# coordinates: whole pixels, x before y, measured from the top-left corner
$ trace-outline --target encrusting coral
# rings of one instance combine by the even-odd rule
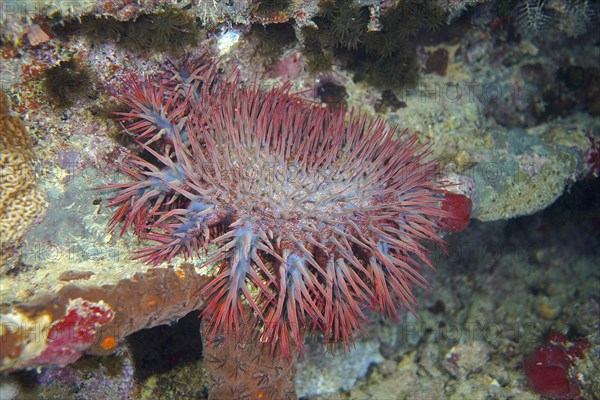
[[[23,122],[17,117],[9,114],[9,107],[8,98],[0,91],[0,213],[0,229],[2,233],[0,243],[1,251],[0,266],[4,265],[8,254],[7,247],[16,245],[29,226],[33,223],[36,218],[42,214],[45,208],[45,200],[43,194],[38,191],[35,186],[36,181],[35,170],[33,164],[34,154],[31,148],[32,146]]]
[[[131,177],[131,182],[110,184],[107,189],[117,190],[109,205],[117,208],[110,225],[113,229],[122,222],[121,234],[131,228],[138,237],[157,243],[138,252],[138,257],[155,266],[183,254],[187,259],[201,252],[209,253],[202,266],[219,265],[215,278],[199,293],[206,302],[202,316],[208,321],[209,339],[221,334],[239,338],[246,333],[244,303],[258,316],[257,341],[270,344],[271,353],[287,357],[291,346],[302,348],[303,335],[308,329],[322,331],[328,344],[341,343],[346,347],[364,330],[365,310],[375,310],[396,319],[399,308],[413,309],[413,284],[425,288],[429,285],[421,273],[423,265],[430,265],[423,241],[443,242],[437,235],[440,219],[451,217],[441,206],[444,196],[444,183],[437,178],[436,162],[424,160],[428,153],[416,143],[416,137],[388,128],[382,119],[371,120],[357,112],[343,109],[335,110],[304,100],[286,87],[269,90],[240,84],[236,74],[223,75],[213,60],[202,59],[173,64],[158,84],[131,82],[132,91],[120,98],[132,111],[119,114],[129,132],[136,137],[142,151],[138,155],[127,152],[121,170]]]

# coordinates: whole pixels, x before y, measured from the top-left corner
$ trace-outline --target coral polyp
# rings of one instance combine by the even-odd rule
[[[364,329],[369,309],[397,319],[400,307],[412,310],[415,299],[412,288],[429,286],[422,275],[423,265],[430,265],[424,241],[442,242],[436,232],[440,218],[449,217],[439,205],[443,199],[443,185],[436,174],[437,166],[415,136],[386,126],[385,121],[341,108],[334,110],[303,99],[286,87],[264,91],[255,85],[242,85],[234,73],[226,76],[218,72],[213,61],[187,62],[172,66],[158,84],[132,84],[133,90],[122,98],[132,111],[119,114],[129,132],[137,136],[142,151],[139,155],[127,154],[122,169],[132,180],[107,186],[118,191],[109,204],[117,208],[110,226],[123,225],[122,233],[131,228],[139,238],[155,242],[137,255],[153,266],[182,255],[187,258],[204,256],[202,266],[219,265],[213,281],[199,293],[205,300],[204,318],[208,318],[210,335],[236,336],[244,332],[247,306],[258,316],[260,342],[269,344],[272,352],[287,356],[291,347],[301,347],[304,331],[320,330],[328,343],[350,344]]]

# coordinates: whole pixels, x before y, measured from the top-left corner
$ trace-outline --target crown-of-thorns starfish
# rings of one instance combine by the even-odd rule
[[[397,318],[400,306],[411,310],[415,301],[412,288],[429,286],[422,274],[422,265],[431,266],[424,241],[442,242],[436,232],[440,219],[449,217],[439,206],[443,198],[443,183],[438,180],[436,161],[427,161],[428,153],[415,136],[387,127],[384,121],[349,110],[332,110],[301,98],[286,87],[264,91],[255,85],[243,86],[235,75],[221,75],[212,60],[173,64],[159,83],[131,83],[131,92],[120,98],[132,111],[119,114],[129,132],[136,136],[142,150],[138,155],[127,153],[122,169],[132,181],[107,186],[118,191],[109,203],[117,209],[111,222],[111,229],[122,223],[122,233],[131,228],[137,236],[156,243],[137,254],[151,265],[169,261],[179,254],[187,258],[208,251],[203,265],[219,264],[217,275],[200,293],[207,303],[202,314],[209,322],[211,335],[240,335],[246,318],[243,305],[247,303],[258,316],[260,341],[271,345],[271,351],[288,357],[291,346],[302,346],[304,330],[320,330],[328,343],[342,342],[347,347],[364,328],[367,310],[378,310],[386,316]]]

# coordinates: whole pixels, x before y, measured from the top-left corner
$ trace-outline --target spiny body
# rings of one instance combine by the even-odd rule
[[[145,156],[128,153],[121,169],[133,180],[107,186],[117,192],[109,204],[117,209],[111,223],[111,229],[122,223],[122,233],[131,228],[138,237],[157,242],[137,254],[149,264],[168,262],[181,253],[186,259],[200,252],[209,251],[203,265],[220,265],[214,280],[199,293],[207,300],[203,316],[209,319],[211,335],[242,335],[245,303],[258,315],[260,342],[269,343],[272,351],[287,357],[291,346],[301,346],[305,330],[321,330],[328,343],[342,342],[347,347],[364,328],[367,310],[378,310],[386,316],[397,318],[400,306],[411,310],[414,303],[413,286],[428,287],[422,275],[422,264],[430,265],[423,241],[442,242],[437,233],[439,220],[449,216],[440,207],[444,185],[437,179],[435,161],[426,161],[427,153],[415,137],[386,126],[385,121],[347,110],[331,110],[301,98],[286,87],[269,90],[240,84],[235,75],[220,75],[213,60],[174,64],[158,84],[131,82],[132,91],[120,99],[132,109],[119,115],[129,132],[136,136]]]

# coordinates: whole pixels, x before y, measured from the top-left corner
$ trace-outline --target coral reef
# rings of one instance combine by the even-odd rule
[[[9,247],[16,245],[29,226],[42,214],[45,208],[45,200],[43,195],[36,187],[36,175],[33,163],[35,157],[32,150],[32,146],[24,125],[20,118],[10,115],[8,99],[4,93],[0,92],[0,148],[0,229],[2,236],[0,243],[0,273],[2,272],[9,256]]]
[[[409,39],[408,61],[419,75],[418,85],[398,86],[393,79],[374,86],[363,77],[367,66],[379,57],[403,61],[386,54],[400,41],[385,36],[415,24],[391,27],[385,23],[396,4],[416,5],[420,2],[363,0],[344,2],[362,24],[354,51],[326,39],[325,12],[336,1],[292,0],[262,11],[255,0],[180,2],[172,0],[110,0],[84,3],[23,0],[3,2],[0,81],[31,136],[30,151],[36,156],[37,191],[44,193],[50,208],[1,253],[9,266],[0,268],[1,370],[43,367],[41,371],[18,371],[0,377],[0,395],[21,398],[110,398],[112,392],[120,399],[132,390],[135,397],[170,399],[207,397],[209,378],[202,359],[197,315],[188,316],[197,326],[172,338],[140,342],[150,355],[132,354],[126,372],[108,379],[107,353],[123,354],[124,342],[150,336],[141,328],[162,324],[153,335],[164,338],[186,312],[206,306],[196,295],[210,283],[201,273],[218,274],[219,265],[207,269],[203,247],[182,266],[183,258],[175,255],[167,267],[150,267],[131,256],[160,243],[143,236],[167,231],[143,231],[139,241],[132,226],[120,237],[120,225],[110,233],[106,228],[114,210],[107,208],[109,194],[93,188],[127,179],[113,168],[125,158],[124,149],[160,169],[162,163],[110,118],[107,110],[129,113],[133,107],[114,106],[113,95],[148,79],[172,77],[173,71],[163,71],[169,47],[139,52],[140,45],[123,45],[136,37],[136,22],[150,28],[150,17],[173,6],[197,33],[174,52],[197,52],[209,46],[220,58],[219,79],[225,79],[230,65],[239,65],[240,87],[278,87],[286,80],[305,97],[334,106],[359,107],[369,114],[381,114],[391,125],[409,126],[428,142],[451,186],[440,206],[459,218],[438,221],[447,230],[459,230],[469,225],[465,232],[446,236],[448,255],[434,250],[430,258],[438,273],[424,267],[419,273],[436,287],[430,292],[416,290],[417,315],[399,312],[399,321],[390,321],[365,308],[365,333],[348,352],[326,352],[326,340],[317,333],[306,341],[306,362],[298,362],[297,394],[322,398],[538,398],[523,369],[523,360],[546,345],[549,332],[561,332],[571,344],[585,338],[592,346],[565,368],[565,359],[559,360],[561,373],[568,369],[568,385],[577,383],[584,398],[600,394],[598,315],[598,189],[596,177],[600,171],[599,130],[598,1],[552,0],[540,2],[513,0],[442,0],[430,2],[443,11],[442,27],[434,32],[423,29]],[[43,90],[44,71],[70,60],[85,66],[93,80],[93,96],[77,97],[67,109],[51,105]],[[147,146],[161,156],[174,148],[166,134]],[[68,329],[82,334],[82,342],[66,343],[55,333]],[[70,371],[41,364],[71,361],[85,353],[102,355],[81,357]],[[41,395],[28,395],[28,386],[41,384],[49,390]],[[234,368],[229,364],[222,379],[235,385]],[[526,17],[525,4],[538,5],[539,16]],[[526,21],[543,18],[547,23],[536,32]],[[286,41],[270,40],[277,32],[284,33]],[[330,69],[331,80],[317,73]],[[220,346],[220,333],[209,346]],[[180,215],[162,221],[176,224]],[[160,364],[168,370],[144,368]],[[211,327],[206,313],[204,329]]]

